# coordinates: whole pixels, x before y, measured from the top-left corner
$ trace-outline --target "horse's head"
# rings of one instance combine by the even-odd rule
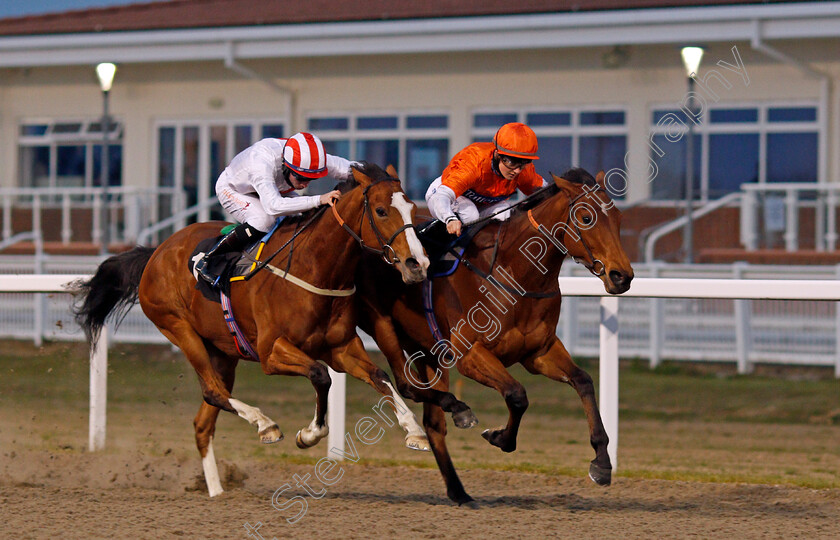
[[[620,231],[621,213],[610,198],[605,188],[603,170],[595,178],[583,169],[571,169],[559,177],[552,174],[555,185],[564,196],[553,197],[549,204],[554,206],[553,214],[559,222],[545,225],[552,227],[552,235],[561,242],[570,255],[603,281],[606,291],[612,294],[621,294],[629,289],[634,273],[628,258],[620,243]]]
[[[354,177],[364,195],[365,215],[362,220],[362,225],[360,234],[365,245],[382,251],[386,262],[395,265],[400,272],[404,282],[409,284],[422,282],[426,277],[429,261],[413,227],[416,206],[405,196],[395,169],[390,164],[384,172],[378,165],[365,163],[358,167],[353,168]]]

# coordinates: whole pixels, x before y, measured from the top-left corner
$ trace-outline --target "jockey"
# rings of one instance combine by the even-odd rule
[[[262,236],[272,227],[278,217],[300,213],[327,204],[333,204],[341,194],[336,189],[322,195],[302,196],[294,191],[306,188],[310,181],[329,174],[336,179],[345,180],[352,177],[351,162],[343,158],[326,154],[322,141],[310,133],[300,132],[287,139],[264,138],[236,155],[216,181],[216,193],[223,208],[240,223],[220,241],[195,264],[195,271],[213,285],[219,278],[207,270],[211,258],[244,249],[251,240]]]
[[[480,142],[471,144],[456,154],[441,175],[429,187],[425,196],[429,210],[433,217],[446,223],[448,233],[460,236],[462,224],[470,224],[481,218],[504,209],[510,205],[507,200],[519,189],[527,195],[547,185],[541,176],[536,173],[532,161],[537,159],[538,142],[535,133],[523,123],[509,123],[502,126],[495,135],[492,143]],[[504,213],[499,219],[506,219],[508,213]]]

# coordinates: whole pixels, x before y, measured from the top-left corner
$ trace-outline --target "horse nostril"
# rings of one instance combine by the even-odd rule
[[[609,272],[610,279],[616,286],[620,286],[624,284],[626,278],[624,274],[621,272],[613,270]]]
[[[420,267],[420,266],[418,262],[415,258],[407,258],[406,263],[407,267],[412,271],[417,271]]]

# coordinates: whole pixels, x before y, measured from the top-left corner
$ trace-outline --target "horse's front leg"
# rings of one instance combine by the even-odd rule
[[[385,372],[373,364],[364,348],[362,340],[355,334],[352,339],[343,345],[332,349],[330,359],[328,363],[333,370],[346,373],[370,385],[384,396],[377,405],[377,411],[382,406],[384,400],[393,409],[398,422],[406,433],[405,442],[407,448],[423,451],[429,451],[430,447],[425,432],[418,422],[415,416],[394,388]]]
[[[270,354],[261,357],[261,363],[264,373],[271,375],[275,374],[304,376],[308,378],[316,391],[316,408],[315,415],[310,425],[298,431],[296,438],[296,445],[301,448],[308,448],[313,446],[328,435],[329,430],[326,422],[327,404],[328,394],[331,382],[327,368],[307,355],[290,342],[283,338],[279,338],[274,341]]]
[[[362,324],[366,331],[370,331],[379,348],[387,360],[392,371],[398,391],[405,398],[417,402],[437,404],[444,411],[451,413],[454,424],[459,428],[471,428],[479,422],[468,405],[456,398],[452,393],[443,391],[437,388],[431,388],[433,381],[420,382],[414,364],[418,365],[433,358],[430,353],[421,349],[404,334],[398,335],[392,317],[382,314],[368,299],[363,299],[362,308]],[[405,356],[404,348],[412,352],[410,359]]]
[[[544,375],[552,379],[570,384],[577,392],[582,402],[589,425],[590,437],[590,442],[596,453],[595,459],[591,461],[589,476],[597,484],[605,486],[611,484],[611,464],[607,449],[609,440],[604,427],[596,401],[594,387],[591,376],[585,371],[575,364],[570,355],[559,339],[555,338],[547,353],[521,363],[531,373]]]
[[[484,385],[495,389],[503,396],[509,411],[509,419],[505,426],[493,430],[487,429],[481,435],[491,444],[498,447],[505,452],[513,452],[516,448],[516,440],[522,417],[528,406],[528,401],[525,388],[508,373],[504,365],[481,343],[477,341],[462,358],[458,360],[456,365],[460,373]]]

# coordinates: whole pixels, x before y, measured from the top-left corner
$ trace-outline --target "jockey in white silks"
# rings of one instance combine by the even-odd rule
[[[352,177],[351,161],[340,157],[326,154],[322,141],[310,133],[300,132],[288,139],[264,138],[236,155],[216,181],[216,193],[223,208],[240,223],[217,243],[195,266],[196,273],[213,285],[219,278],[208,271],[211,258],[244,249],[253,238],[261,237],[272,227],[278,217],[296,214],[333,202],[341,196],[338,190],[321,195],[301,196],[294,191],[306,188],[311,180],[329,175],[341,181]]]
[[[532,161],[537,159],[538,144],[536,134],[523,123],[509,123],[501,127],[494,136],[492,143],[482,142],[473,143],[456,154],[441,175],[429,187],[425,196],[429,210],[433,217],[445,223],[448,233],[460,236],[462,224],[470,224],[484,217],[498,213],[496,219],[507,219],[510,213],[503,210],[511,205],[508,200],[518,189],[528,196],[548,183],[535,171]]]

